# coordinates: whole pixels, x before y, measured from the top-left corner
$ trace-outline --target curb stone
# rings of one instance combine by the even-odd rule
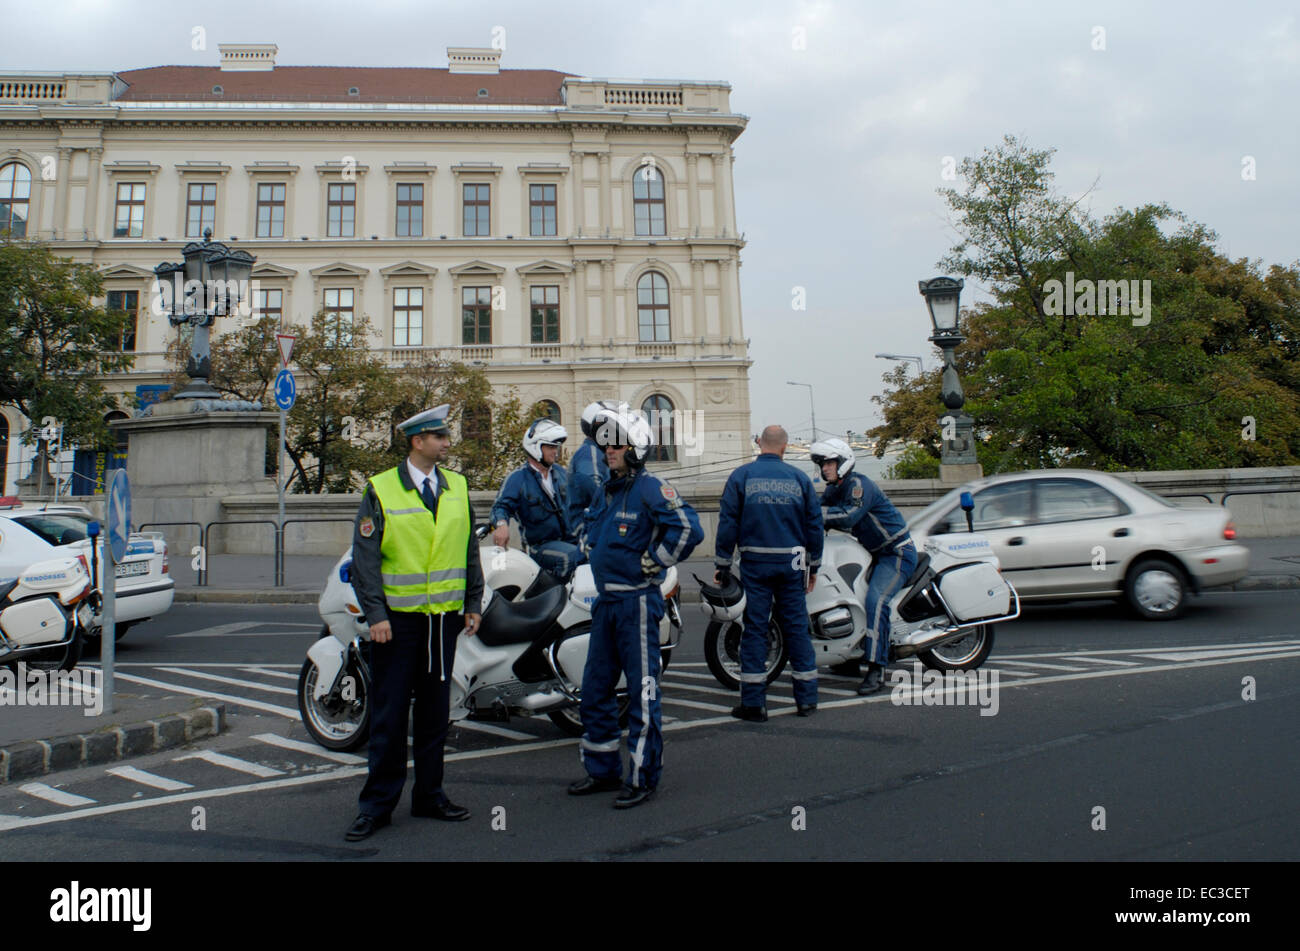
[[[0,784],[34,778],[72,767],[97,765],[130,757],[179,747],[198,739],[218,735],[226,724],[225,704],[214,703],[172,715],[88,734],[72,734],[51,739],[20,742],[0,749]]]

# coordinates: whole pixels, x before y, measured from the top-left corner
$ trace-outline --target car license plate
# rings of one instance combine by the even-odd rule
[[[115,566],[115,576],[119,578],[143,575],[147,574],[149,570],[149,565],[147,561],[135,562],[137,563],[120,564]]]

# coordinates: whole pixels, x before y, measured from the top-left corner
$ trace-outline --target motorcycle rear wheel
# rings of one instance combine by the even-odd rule
[[[554,724],[571,737],[581,737],[584,732],[578,704],[547,713]],[[627,727],[630,704],[630,697],[625,689],[617,694],[619,719],[620,729]],[[661,675],[667,669],[672,650],[661,650]]]
[[[927,668],[941,671],[958,670],[974,670],[982,666],[990,654],[994,639],[994,626],[985,624],[974,629],[964,637],[921,653],[917,655]]]
[[[36,652],[23,658],[21,662],[29,669],[48,671],[72,671],[81,659],[86,638],[85,631],[79,629],[76,635],[69,644]],[[16,669],[17,661],[5,664],[12,669]]]
[[[344,700],[328,701],[328,697],[317,701],[313,696],[318,673],[315,663],[308,657],[301,669],[298,686],[298,706],[303,725],[313,740],[326,749],[345,752],[352,751],[367,743],[370,721],[368,684],[350,657],[345,676],[353,677],[356,687],[356,699],[351,701]]]
[[[733,691],[740,691],[740,640],[743,629],[742,623],[711,621],[707,627],[705,637],[705,656],[708,667],[720,684]],[[788,658],[788,648],[777,620],[773,617],[768,624],[768,649],[765,671],[765,684],[770,684],[778,678],[786,665]]]

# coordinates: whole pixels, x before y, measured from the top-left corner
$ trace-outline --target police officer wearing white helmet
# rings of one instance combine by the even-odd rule
[[[596,443],[594,426],[597,415],[603,411],[626,412],[630,410],[627,403],[608,399],[590,403],[581,414],[580,424],[584,439],[583,443],[574,451],[569,464],[569,523],[580,535],[584,526],[584,513],[600,494],[609,478],[609,470],[605,458],[604,448]]]
[[[890,627],[889,602],[915,568],[917,559],[916,549],[901,513],[869,478],[853,471],[855,458],[851,448],[840,438],[814,442],[809,451],[812,462],[819,467],[827,485],[822,498],[823,521],[826,529],[838,529],[851,533],[873,557],[873,567],[866,599],[868,626],[868,643],[864,645],[867,672],[857,691],[864,696],[879,691],[883,685],[883,673],[888,661]]]
[[[567,476],[563,466],[556,465],[560,448],[569,436],[564,427],[547,417],[533,422],[523,436],[522,445],[528,458],[525,464],[512,472],[505,480],[491,509],[490,520],[494,526],[493,543],[501,547],[508,545],[510,518],[518,521],[525,549],[541,567],[561,582],[566,582],[582,559],[575,531],[569,520]]]

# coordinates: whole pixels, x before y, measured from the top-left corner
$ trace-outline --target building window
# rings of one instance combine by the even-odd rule
[[[327,237],[355,237],[356,187],[354,183],[337,183],[328,185],[328,200]]]
[[[462,345],[483,345],[491,343],[491,288],[486,286],[462,288],[462,316],[463,322]]]
[[[532,344],[558,343],[560,338],[559,325],[559,286],[535,286],[531,289],[531,340]]]
[[[663,178],[658,169],[650,165],[644,165],[634,173],[634,186],[633,190],[635,234],[643,236],[661,236],[666,234],[666,219]]]
[[[124,352],[134,352],[136,348],[136,340],[139,305],[139,291],[108,291],[107,296],[106,310],[112,312],[125,312],[129,318],[123,330],[120,345],[120,349]]]
[[[490,184],[464,184],[463,189],[463,236],[490,236]]]
[[[257,289],[255,296],[255,317],[259,319],[264,318],[269,318],[276,321],[278,327],[283,323],[283,291],[279,289]]]
[[[422,345],[423,304],[423,290],[419,288],[394,288],[394,323],[393,346],[398,347],[417,347]]]
[[[206,230],[215,230],[216,194],[216,184],[188,184],[187,199],[186,237],[201,238]]]
[[[146,184],[142,183],[119,183],[117,186],[114,233],[114,237],[143,237]]]
[[[26,237],[26,226],[29,216],[31,181],[31,173],[23,164],[12,162],[0,167],[0,235],[14,238]]]
[[[535,236],[553,236],[557,234],[557,215],[556,184],[532,184],[530,188],[530,235]]]
[[[649,461],[674,462],[677,458],[673,421],[673,404],[669,398],[661,394],[654,394],[644,401],[641,408],[649,420],[653,436],[653,445],[647,459]]]
[[[324,292],[325,332],[327,343],[331,346],[351,346],[354,311],[354,291],[350,288],[327,288]]]
[[[548,419],[557,424],[562,424],[561,413],[559,405],[554,401],[547,399],[539,401],[543,409],[544,418]]]
[[[398,183],[397,188],[396,227],[396,235],[400,237],[423,237],[423,185],[418,183],[412,184]]]
[[[665,278],[657,272],[651,271],[643,275],[637,282],[637,303],[639,338],[640,342],[658,342],[670,340],[668,283]]]
[[[257,222],[256,237],[283,238],[284,232],[286,185],[276,183],[258,184],[257,199]]]

